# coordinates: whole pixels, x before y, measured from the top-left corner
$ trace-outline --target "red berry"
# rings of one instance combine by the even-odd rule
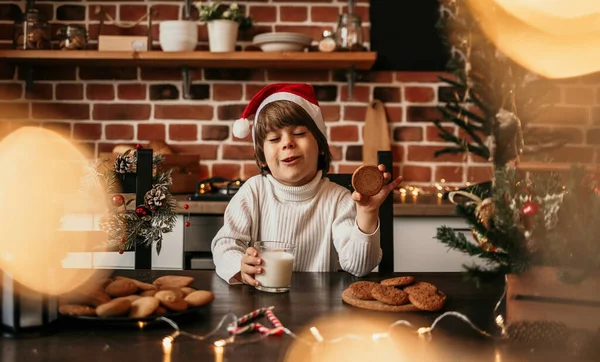
[[[140,144],[136,144],[135,148],[138,149],[140,149],[144,147]]]
[[[119,252],[119,254],[123,254],[124,252],[124,250],[120,249]]]
[[[188,221],[185,222],[185,227],[190,227],[191,223]]]
[[[126,242],[126,238],[124,237],[123,236],[120,240],[121,243],[125,243]]]
[[[114,195],[112,198],[112,202],[114,206],[119,207],[123,205],[125,201],[123,195],[117,194],[119,195]]]
[[[539,210],[539,204],[535,202],[531,201],[526,201],[521,210],[521,213],[526,216],[531,216],[537,214]]]
[[[188,210],[186,209],[189,209],[189,205],[188,204],[184,204],[183,208],[184,206],[184,209]]]

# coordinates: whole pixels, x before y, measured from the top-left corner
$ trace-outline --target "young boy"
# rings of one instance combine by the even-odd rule
[[[217,274],[230,284],[246,283],[252,285],[258,285],[253,276],[262,272],[260,255],[250,244],[255,241],[266,240],[292,242],[296,247],[294,271],[334,271],[338,262],[342,269],[356,276],[362,276],[373,270],[381,260],[378,209],[390,192],[400,184],[401,177],[384,186],[378,194],[368,197],[355,192],[351,195],[348,190],[324,177],[329,170],[331,155],[326,137],[326,128],[312,86],[305,84],[290,84],[280,83],[267,86],[255,95],[242,114],[242,118],[234,123],[234,136],[244,139],[249,133],[248,117],[256,115],[252,131],[256,160],[262,174],[248,179],[230,201],[224,215],[224,225],[213,239],[211,247]],[[387,183],[391,176],[382,165],[378,165]]]

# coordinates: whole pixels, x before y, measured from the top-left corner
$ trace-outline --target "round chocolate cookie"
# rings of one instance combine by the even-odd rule
[[[348,287],[353,296],[359,299],[364,300],[372,300],[374,299],[370,291],[375,287],[380,284],[374,282],[368,281],[359,281],[352,284]]]
[[[383,303],[391,305],[401,305],[405,304],[409,301],[408,296],[405,292],[392,286],[376,285],[371,291],[372,296],[377,300]]]
[[[447,298],[443,292],[439,291],[433,292],[426,291],[424,292],[420,292],[408,294],[408,297],[411,303],[416,307],[421,310],[428,311],[437,311],[441,310],[444,306]]]
[[[401,276],[403,277],[398,277],[386,279],[382,281],[381,280],[381,285],[386,286],[391,286],[398,287],[407,286],[413,283],[414,283],[414,277],[412,276]]]
[[[354,171],[352,178],[352,185],[355,191],[365,196],[372,196],[376,194],[380,191],[383,186],[384,182],[383,173],[379,170],[377,166],[373,165],[363,165],[358,168]]]

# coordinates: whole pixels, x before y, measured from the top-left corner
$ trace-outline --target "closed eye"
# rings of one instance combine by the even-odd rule
[[[271,138],[267,140],[270,142],[276,142],[280,140],[280,138],[278,137],[274,138]]]
[[[295,132],[294,135],[296,136],[300,136],[306,134],[306,132]]]

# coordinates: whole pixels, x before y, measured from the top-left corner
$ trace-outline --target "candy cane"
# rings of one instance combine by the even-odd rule
[[[283,333],[283,326],[277,317],[272,313],[273,306],[272,307],[258,309],[241,317],[235,322],[229,324],[227,328],[228,332],[236,335],[257,330],[261,333],[267,335],[279,335]],[[268,320],[272,323],[275,328],[268,328],[259,323],[254,322],[244,326],[245,323],[262,315],[267,315]]]

